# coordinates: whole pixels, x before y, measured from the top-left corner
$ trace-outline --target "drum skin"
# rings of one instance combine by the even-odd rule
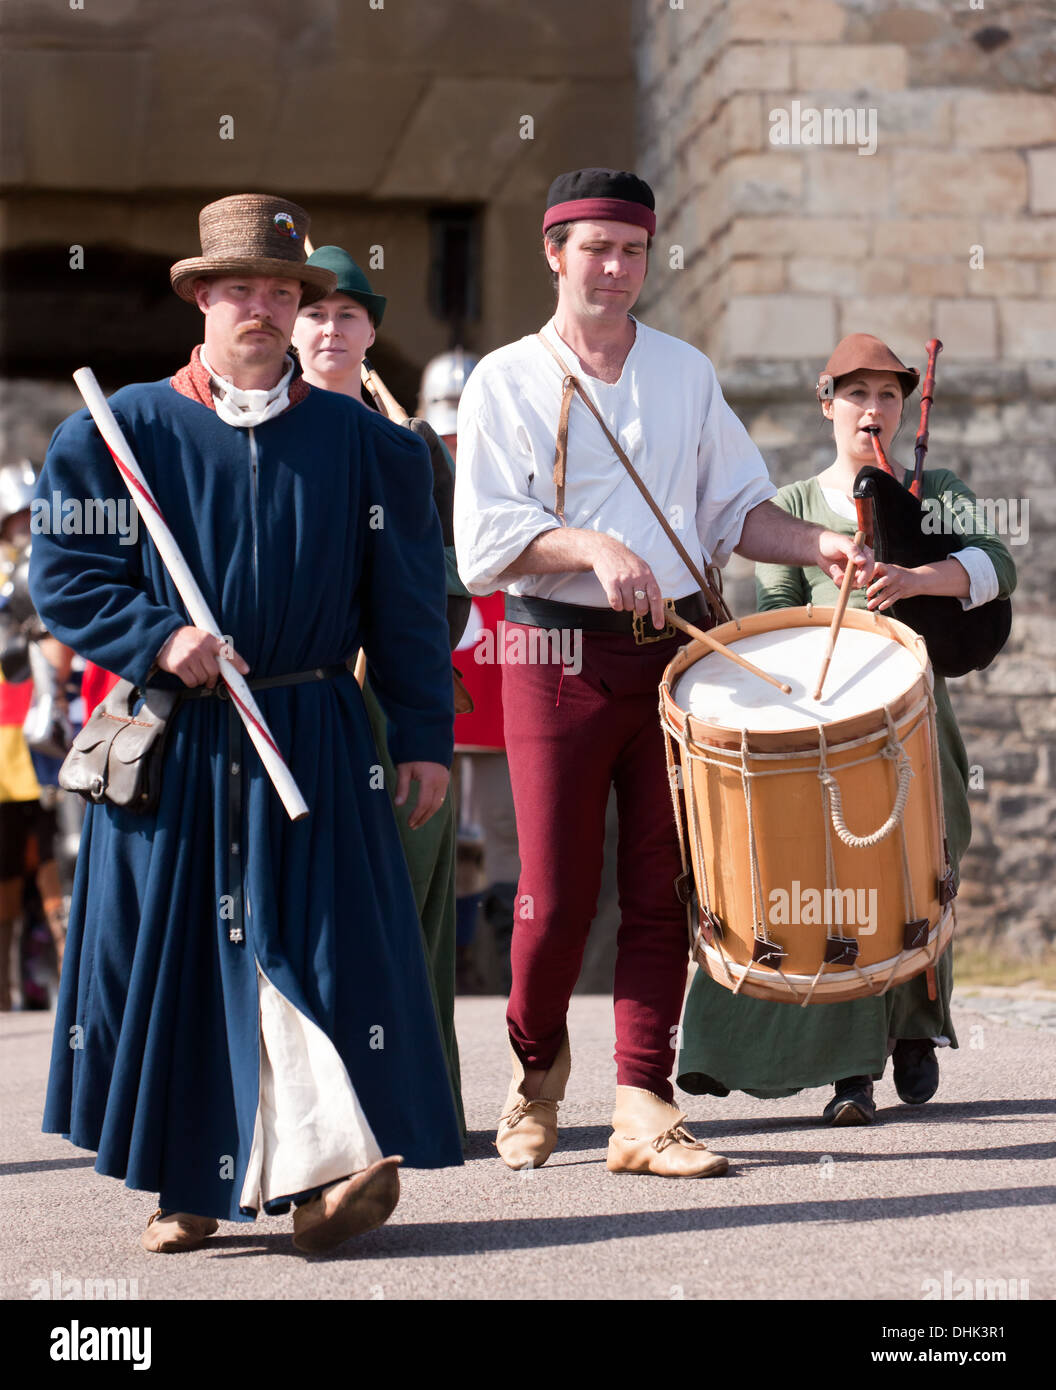
[[[805,1004],[841,1001],[878,993],[923,971],[935,960],[952,935],[952,908],[940,906],[939,883],[946,870],[935,724],[930,696],[933,680],[923,640],[907,626],[876,614],[849,610],[842,627],[871,632],[910,651],[919,670],[909,687],[889,701],[889,710],[912,770],[902,823],[877,844],[851,848],[839,838],[827,814],[820,779],[819,726],[802,727],[802,716],[790,717],[788,729],[740,730],[703,720],[680,707],[672,693],[680,676],[706,657],[711,671],[725,660],[695,641],[679,652],[667,668],[661,688],[661,718],[669,737],[669,762],[681,764],[683,832],[700,906],[708,904],[721,923],[721,933],[695,932],[694,958],[719,983],[754,997]],[[868,675],[861,678],[860,711],[824,724],[827,768],[839,785],[846,828],[856,837],[870,837],[889,818],[899,789],[895,758],[881,756],[889,740],[883,702],[871,705]],[[715,628],[711,636],[730,645],[756,634],[796,628],[828,628],[834,610],[810,607],[761,613]],[[787,953],[778,970],[752,960],[758,916],[753,906],[752,838],[741,761],[752,772],[751,807],[759,888],[755,897],[769,938]],[[828,937],[854,938],[859,951],[854,964],[824,963]],[[904,950],[906,923],[927,918],[927,942]],[[811,683],[818,669],[813,660],[808,671],[768,668],[772,674]],[[827,877],[827,839],[833,856],[834,880]],[[903,843],[908,864],[908,889],[903,863]],[[773,689],[776,704],[786,698]]]

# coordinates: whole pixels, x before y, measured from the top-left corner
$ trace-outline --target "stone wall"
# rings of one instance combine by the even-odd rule
[[[838,338],[854,330],[877,333],[905,360],[923,367],[926,339],[943,339],[928,464],[953,468],[982,497],[1015,504],[1029,524],[1029,544],[1009,544],[1020,571],[1012,638],[993,668],[950,684],[973,770],[973,844],[964,862],[959,924],[978,941],[1036,955],[1056,936],[1056,620],[1053,616],[1056,401],[1056,28],[1051,4],[985,6],[918,0],[911,8],[881,0],[727,0],[704,7],[675,0],[637,0],[634,17],[640,169],[655,188],[660,216],[642,317],[697,344],[715,360],[727,397],[750,430],[779,484],[819,471],[832,460],[831,436],[812,395],[817,375]],[[780,111],[799,112],[801,137],[808,109],[876,111],[875,152],[864,156],[851,144],[774,144]],[[755,605],[750,566],[735,558],[728,577],[736,612]],[[917,411],[910,403],[900,453],[911,461]]]

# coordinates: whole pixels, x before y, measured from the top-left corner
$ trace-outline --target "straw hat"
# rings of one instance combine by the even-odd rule
[[[298,205],[273,195],[237,194],[214,202],[201,209],[199,222],[202,256],[177,261],[170,269],[170,279],[175,292],[189,302],[194,302],[194,283],[199,278],[243,274],[247,275],[296,278],[303,283],[302,307],[333,291],[337,277],[327,268],[306,265],[305,242],[310,224],[309,215]]]

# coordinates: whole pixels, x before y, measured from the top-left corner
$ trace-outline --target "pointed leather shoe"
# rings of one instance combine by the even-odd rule
[[[317,1197],[297,1208],[294,1213],[294,1246],[304,1253],[320,1253],[332,1250],[349,1238],[375,1228],[386,1221],[398,1203],[400,1192],[398,1169],[403,1156],[395,1155],[380,1160],[366,1169],[330,1185]]]
[[[570,1048],[567,1032],[559,1052],[545,1076],[539,1097],[529,1100],[524,1093],[525,1070],[511,1043],[512,1079],[496,1134],[495,1145],[503,1161],[512,1169],[538,1168],[546,1162],[555,1148],[558,1136],[557,1114],[559,1103],[563,1100],[570,1071]]]
[[[200,1248],[208,1237],[218,1230],[218,1220],[180,1212],[164,1212],[159,1208],[150,1218],[141,1239],[141,1245],[147,1251],[153,1253],[173,1253],[192,1250]]]
[[[681,1122],[687,1117],[677,1107],[642,1089],[618,1086],[613,1121],[614,1132],[608,1144],[607,1167],[610,1172],[648,1173],[660,1176],[698,1178],[724,1175],[729,1169],[728,1158],[710,1151],[705,1143],[696,1140]]]

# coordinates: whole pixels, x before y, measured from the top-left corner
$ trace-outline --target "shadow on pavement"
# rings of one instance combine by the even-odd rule
[[[79,1168],[92,1168],[95,1160],[91,1157],[83,1158],[53,1159],[19,1162],[21,1163],[0,1163],[0,1176],[10,1176],[27,1173]]]
[[[913,1196],[777,1203],[577,1216],[390,1224],[350,1242],[328,1256],[307,1257],[294,1249],[288,1235],[263,1238],[215,1237],[209,1242],[217,1258],[236,1258],[258,1253],[340,1261],[473,1255],[485,1251],[540,1249],[651,1236],[673,1236],[691,1232],[809,1222],[854,1224],[1015,1207],[1048,1206],[1056,1199],[1056,1185],[1008,1189],[933,1193]]]

